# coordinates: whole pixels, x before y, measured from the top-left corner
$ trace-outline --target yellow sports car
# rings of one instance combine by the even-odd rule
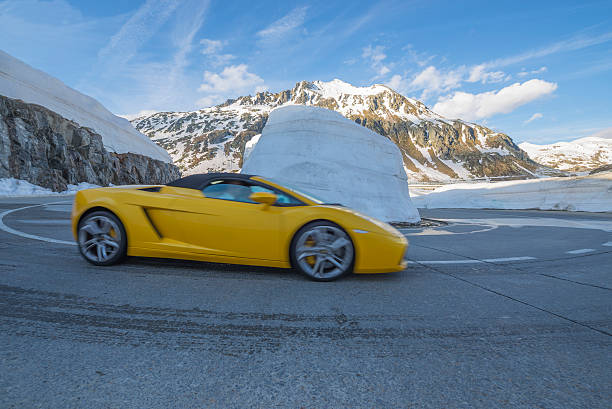
[[[337,204],[327,204],[308,195],[258,176],[228,173],[211,173],[184,177],[166,185],[113,187],[84,190],[77,193],[72,210],[72,229],[80,251],[84,258],[92,264],[104,266],[117,263],[127,256],[174,258],[215,262],[289,268],[293,267],[317,281],[330,281],[352,271],[356,273],[378,273],[404,270],[406,264],[404,257],[408,242],[405,237],[392,226]]]

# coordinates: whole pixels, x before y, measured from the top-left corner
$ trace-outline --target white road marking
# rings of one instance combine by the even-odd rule
[[[52,204],[67,203],[65,202],[57,202],[51,203],[27,206],[15,209],[8,210],[0,213],[0,230],[22,237],[37,240],[53,243],[59,244],[72,245],[76,245],[76,243],[71,241],[67,241],[50,238],[26,233],[13,229],[5,225],[2,219],[9,214],[22,210],[38,207],[46,206]]]
[[[488,259],[483,259],[484,262],[488,262],[493,263],[497,262],[518,261],[534,260],[538,258],[535,257],[527,256],[523,256],[521,257],[498,258]]]
[[[410,233],[404,232],[405,237],[406,236],[416,236],[435,235],[449,235],[456,234],[456,233],[441,229],[424,228],[421,232],[414,233]]]
[[[420,260],[414,261],[410,260],[409,259],[408,264],[466,264],[483,263],[482,261],[478,260],[472,260],[468,259],[469,260]]]
[[[495,258],[478,260],[474,259],[460,260],[433,260],[421,261],[423,260],[408,261],[409,264],[468,264],[489,263],[504,262],[517,261],[536,260],[537,258],[529,256],[523,256],[521,257]]]
[[[602,230],[608,232],[612,232],[612,221],[580,219],[565,219],[536,217],[517,217],[513,218],[502,218],[480,219],[440,219],[444,221],[454,223],[467,223],[494,226],[523,227],[529,226],[546,227],[576,228],[585,229]]]
[[[477,223],[463,223],[459,219],[455,220],[450,220],[452,222],[458,225],[468,226],[469,225],[484,227],[476,230],[461,232],[456,232],[445,230],[442,228],[437,227],[429,228],[425,228],[419,232],[414,232],[413,233],[414,229],[402,228],[404,229],[397,229],[401,232],[406,236],[417,236],[440,235],[453,235],[472,234],[486,232],[498,228],[498,226],[486,225],[481,224]],[[445,219],[439,219],[445,221],[450,221],[446,219]]]
[[[72,208],[72,204],[71,203],[67,204],[65,203],[61,203],[63,204],[48,204],[46,205],[44,210],[50,211],[65,212],[71,212]]]
[[[612,247],[612,241],[608,241],[610,242],[603,243],[602,246],[605,246]]]
[[[71,221],[70,220],[62,219],[42,219],[44,220],[33,219],[27,220],[29,219],[22,219],[18,220],[19,223],[28,224],[50,225],[70,225]]]
[[[591,252],[595,251],[594,249],[587,248],[583,249],[578,249],[564,252],[567,254],[582,254]]]

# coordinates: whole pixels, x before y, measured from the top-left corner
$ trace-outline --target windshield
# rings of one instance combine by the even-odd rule
[[[288,183],[281,182],[271,178],[265,178],[268,180],[289,190],[310,200],[318,204],[323,204],[326,202],[321,199],[314,196],[312,194],[303,192],[303,191],[293,187],[293,186],[286,184]]]

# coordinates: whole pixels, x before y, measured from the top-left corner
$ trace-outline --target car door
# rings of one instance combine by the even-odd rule
[[[250,183],[236,184],[220,180],[211,182],[203,191],[200,197],[192,195],[169,201],[166,209],[155,211],[155,218],[163,225],[164,235],[172,240],[184,243],[184,251],[209,254],[217,256],[269,260],[281,260],[287,258],[282,254],[285,250],[281,244],[280,229],[286,207],[278,206],[268,206],[253,202],[248,198],[252,192],[262,190]]]

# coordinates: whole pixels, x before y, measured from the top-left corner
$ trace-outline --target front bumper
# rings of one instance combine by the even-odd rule
[[[393,236],[383,236],[376,234],[364,234],[360,239],[359,245],[357,249],[357,256],[354,271],[356,273],[384,273],[400,271],[404,270],[408,263],[406,259],[408,246],[408,242],[403,236],[399,237]]]

